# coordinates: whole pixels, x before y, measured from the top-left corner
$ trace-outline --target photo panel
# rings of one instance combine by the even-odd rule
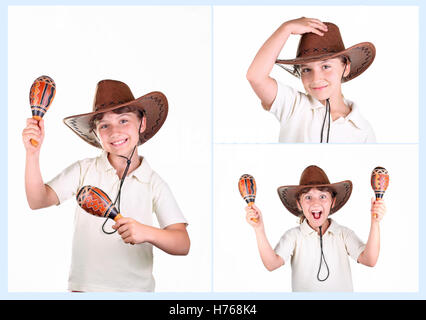
[[[291,144],[287,145],[271,144],[216,144],[214,153],[214,292],[242,292],[283,293],[292,291],[290,262],[271,273],[264,267],[259,254],[254,230],[246,221],[245,207],[247,206],[238,189],[238,181],[241,175],[250,174],[255,178],[257,189],[255,204],[261,210],[264,221],[265,232],[273,249],[285,231],[298,226],[299,219],[288,211],[283,205],[277,193],[277,187],[289,185],[298,185],[303,170],[310,165],[317,165],[325,171],[331,183],[349,180],[353,183],[352,193],[346,204],[337,212],[331,216],[338,224],[351,228],[364,243],[369,239],[371,200],[375,198],[371,185],[371,173],[376,166],[383,166],[389,171],[390,182],[384,196],[387,211],[380,225],[380,252],[377,264],[373,268],[358,264],[349,257],[351,269],[354,292],[417,292],[419,288],[419,236],[418,149],[416,145],[315,145]],[[319,262],[320,251],[312,253],[318,255]],[[335,272],[332,268],[329,273]]]
[[[64,125],[62,119],[68,116],[91,112],[97,82],[103,79],[119,80],[127,83],[136,99],[152,91],[161,91],[167,96],[169,108],[168,116],[161,130],[150,140],[139,148],[139,154],[145,157],[151,166],[168,184],[182,212],[189,223],[187,229],[191,239],[191,247],[188,256],[171,256],[154,247],[154,275],[157,292],[210,292],[211,288],[211,120],[211,8],[207,6],[9,6],[8,14],[8,172],[13,172],[8,181],[8,292],[67,292],[76,201],[72,199],[57,207],[31,211],[26,201],[24,185],[25,151],[22,142],[22,132],[31,113],[28,97],[31,84],[39,75],[49,75],[56,83],[56,96],[44,118],[46,131],[40,157],[40,165],[43,178],[48,181],[77,160],[99,156],[100,151],[83,141]],[[39,27],[42,21],[48,21],[48,26]],[[99,229],[103,222],[100,218]]]
[[[217,6],[213,7],[214,49],[214,139],[215,143],[273,143],[278,142],[280,126],[275,116],[264,110],[246,78],[247,71],[256,54],[264,43],[283,22],[302,17],[316,18],[324,22],[332,22],[339,27],[345,48],[364,42],[372,42],[376,49],[376,57],[370,67],[358,77],[342,85],[342,91],[345,98],[356,103],[362,116],[369,122],[375,133],[377,143],[418,143],[418,95],[419,9],[415,6],[346,6]],[[270,74],[272,78],[301,92],[306,92],[301,81],[275,64]],[[296,57],[296,51],[300,35],[291,35],[279,55],[279,59],[292,59]]]

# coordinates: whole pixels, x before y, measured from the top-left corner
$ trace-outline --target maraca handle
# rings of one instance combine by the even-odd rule
[[[38,142],[33,139],[30,139],[31,144],[36,147],[38,146]]]
[[[119,212],[113,219],[114,221],[118,221],[119,219],[123,218],[123,217]]]

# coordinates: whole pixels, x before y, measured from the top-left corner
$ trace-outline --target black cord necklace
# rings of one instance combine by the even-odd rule
[[[121,191],[123,184],[128,172],[129,168],[131,164],[131,160],[136,149],[138,145],[138,142],[134,147],[131,154],[129,158],[125,156],[119,155],[118,156],[123,158],[126,159],[126,167],[120,180],[119,190],[118,191],[114,204],[119,212],[121,212],[120,207],[121,195]],[[112,234],[116,232],[118,230],[110,231],[112,232],[105,231],[105,227],[106,223],[108,220],[108,216],[107,216],[102,226],[102,231],[106,234]],[[138,131],[140,134],[140,131],[142,123],[143,118],[142,117],[139,127]]]
[[[328,114],[328,123],[327,134],[327,138],[326,143],[330,142],[329,141],[329,137],[331,121],[330,106],[329,98],[327,98],[326,101],[326,110],[322,125],[321,131],[320,142],[321,144],[323,141],[323,135],[325,123]]]
[[[133,149],[133,150],[129,158],[119,155],[120,157],[125,158],[127,162],[126,167],[120,181],[119,189],[115,200],[113,204],[115,205],[119,213],[120,212],[121,212],[120,208],[121,192],[122,187],[131,163],[131,160],[135,150],[136,150],[137,144]],[[102,231],[107,234],[112,234],[116,232],[118,230],[110,231],[112,232],[105,231],[104,226],[105,228],[106,223],[108,220],[108,216],[107,216],[102,226]]]
[[[322,230],[322,226],[319,227],[320,233],[320,246],[321,250],[320,263],[317,275],[317,279],[322,282],[328,279],[330,273],[329,268],[324,255],[323,250]],[[320,277],[320,273],[322,266],[323,260],[327,270],[327,275],[325,278],[321,279]]]

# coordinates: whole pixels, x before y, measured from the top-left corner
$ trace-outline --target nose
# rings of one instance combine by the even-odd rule
[[[120,133],[120,127],[118,125],[112,124],[109,127],[109,134],[113,137],[115,135]]]
[[[322,203],[321,199],[318,197],[312,197],[311,201],[311,205],[313,206],[317,205],[321,205]]]
[[[322,74],[321,70],[313,69],[311,72],[311,78],[312,76],[311,80],[314,82],[320,80],[322,80]]]

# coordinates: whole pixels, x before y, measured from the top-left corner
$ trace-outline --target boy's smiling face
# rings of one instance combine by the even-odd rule
[[[144,116],[142,119],[142,125],[141,120],[134,112],[129,112],[118,114],[111,111],[104,114],[101,120],[96,123],[96,131],[101,141],[102,148],[111,154],[118,155],[129,155],[132,151],[139,141],[139,126],[141,134],[146,128],[146,121]]]
[[[343,73],[349,74],[350,64],[348,61],[345,70],[345,65],[340,58],[336,58],[327,60],[307,63],[300,66],[301,79],[306,92],[318,100],[322,101],[332,97],[337,97],[341,95],[341,82]]]
[[[335,198],[333,198],[331,193],[327,191],[323,191],[313,188],[305,193],[301,194],[301,195],[297,204],[300,210],[302,210],[309,224],[313,229],[318,230],[319,227],[323,225],[325,221],[327,221],[332,206],[334,206]]]

